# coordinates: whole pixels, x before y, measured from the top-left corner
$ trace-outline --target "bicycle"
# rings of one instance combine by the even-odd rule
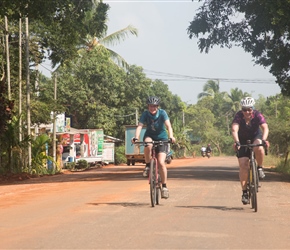
[[[259,177],[258,173],[257,164],[255,158],[254,150],[253,149],[254,147],[263,146],[265,150],[265,155],[267,155],[267,148],[265,143],[257,144],[251,144],[251,140],[247,140],[247,144],[243,145],[240,145],[240,147],[245,147],[250,150],[250,156],[249,161],[250,165],[248,177],[247,186],[247,190],[249,195],[249,199],[251,204],[252,210],[253,208],[256,213],[258,209],[257,196],[259,185]]]
[[[170,139],[166,141],[161,141],[141,142],[135,142],[135,144],[137,144],[142,145],[146,147],[147,145],[152,144],[150,165],[150,169],[148,177],[149,182],[150,186],[150,199],[152,207],[156,207],[154,206],[160,204],[161,190],[162,186],[161,179],[159,172],[159,167],[158,162],[156,156],[156,148],[160,145],[171,143],[171,139]]]

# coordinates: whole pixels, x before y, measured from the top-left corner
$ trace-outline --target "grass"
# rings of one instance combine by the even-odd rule
[[[264,166],[267,168],[271,168],[273,171],[286,174],[290,174],[290,160],[288,159],[285,165],[285,158],[281,157],[277,157],[272,155],[266,155],[264,159]]]
[[[263,163],[266,168],[276,168],[280,163],[282,159],[272,155],[268,155],[264,157],[264,163]]]

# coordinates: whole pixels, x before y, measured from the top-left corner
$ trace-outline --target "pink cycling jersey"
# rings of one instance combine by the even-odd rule
[[[252,118],[249,124],[246,124],[242,111],[238,111],[235,116],[233,120],[232,124],[234,123],[239,124],[239,129],[238,134],[240,142],[241,141],[251,140],[257,137],[261,132],[260,125],[266,123],[266,119],[264,117],[259,111],[255,110],[253,110],[252,114]]]

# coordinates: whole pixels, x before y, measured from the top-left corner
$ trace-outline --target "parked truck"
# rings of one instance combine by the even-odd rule
[[[145,163],[144,150],[144,146],[136,145],[137,144],[132,144],[131,140],[134,136],[135,138],[135,131],[137,127],[136,125],[126,125],[125,128],[125,153],[127,161],[127,165],[129,166],[130,164],[135,165],[136,161],[137,162]],[[139,141],[143,140],[144,132],[145,134],[146,127],[143,127],[141,131]]]

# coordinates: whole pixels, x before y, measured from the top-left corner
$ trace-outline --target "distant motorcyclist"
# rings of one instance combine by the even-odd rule
[[[201,155],[204,156],[205,156],[206,152],[206,148],[207,147],[203,146],[201,148]]]
[[[206,155],[209,159],[211,157],[212,149],[210,144],[208,144],[206,148]]]
[[[209,153],[213,152],[212,151],[211,145],[209,143],[206,148],[206,152]]]

